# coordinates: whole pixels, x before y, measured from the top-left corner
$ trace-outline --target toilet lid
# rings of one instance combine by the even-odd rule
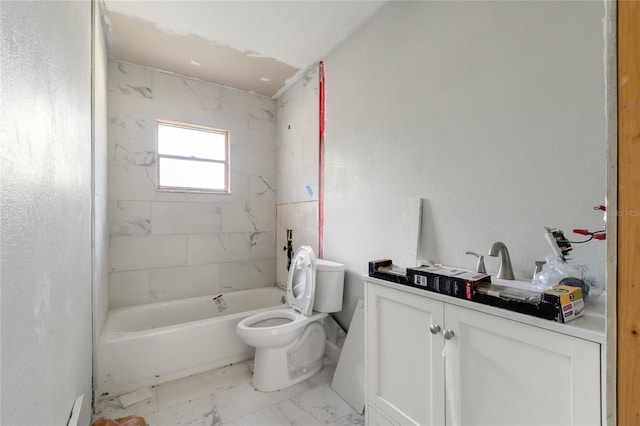
[[[302,246],[296,252],[292,260],[288,276],[287,285],[287,303],[295,310],[306,316],[310,315],[312,311],[315,291],[315,283],[316,257],[311,247],[307,246]]]

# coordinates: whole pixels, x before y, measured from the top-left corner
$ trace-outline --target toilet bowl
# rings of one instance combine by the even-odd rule
[[[316,258],[312,248],[303,245],[296,252],[291,264],[287,281],[287,308],[260,313],[249,317],[239,322],[236,331],[246,344],[255,347],[253,386],[258,390],[267,392],[285,388],[308,378],[321,370],[325,347],[326,337],[324,326],[324,319],[329,313],[341,310],[343,293],[344,265]]]

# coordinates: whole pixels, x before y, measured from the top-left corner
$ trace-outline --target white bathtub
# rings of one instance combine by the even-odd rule
[[[141,387],[154,385],[252,358],[255,349],[242,342],[236,334],[236,326],[240,320],[256,313],[281,307],[286,293],[277,287],[269,287],[149,304],[109,310],[98,346],[97,364],[96,399],[108,398],[133,391]]]

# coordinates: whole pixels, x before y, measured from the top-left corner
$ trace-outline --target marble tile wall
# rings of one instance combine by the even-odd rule
[[[108,68],[109,194],[108,203],[110,272],[109,277],[110,308],[273,285],[275,281],[276,201],[276,104],[274,100],[199,81],[136,66],[110,61]],[[156,156],[155,152],[157,119],[168,120],[231,130],[231,195],[224,195],[156,192]]]
[[[319,129],[319,81],[318,66],[314,64],[302,77],[299,81],[290,88],[278,99],[277,106],[278,123],[277,158],[277,179],[278,189],[277,200],[278,204],[298,203],[318,200]]]
[[[318,66],[314,65],[303,75],[301,79],[282,95],[277,101],[277,188],[277,248],[276,252],[277,262],[277,282],[286,286],[287,270],[287,254],[283,249],[286,245],[286,229],[293,229],[293,244],[294,250],[302,245],[310,245],[318,254],[318,215],[319,143],[319,81]]]

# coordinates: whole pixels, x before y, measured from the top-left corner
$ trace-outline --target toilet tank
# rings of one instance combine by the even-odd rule
[[[342,310],[345,265],[339,263],[317,258],[316,263],[316,277],[314,301],[313,310],[317,312],[329,313],[334,312],[338,312]]]

